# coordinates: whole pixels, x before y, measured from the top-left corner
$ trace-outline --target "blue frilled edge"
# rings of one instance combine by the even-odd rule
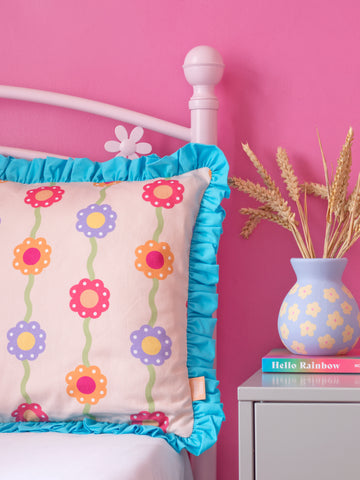
[[[134,160],[117,157],[102,163],[83,158],[66,160],[54,158],[27,160],[0,156],[0,179],[23,183],[74,182],[142,181],[162,177],[172,177],[198,168],[207,167],[212,171],[211,183],[204,193],[194,230],[190,253],[190,258],[187,337],[188,341],[188,365],[189,377],[206,376],[206,400],[193,402],[194,418],[194,428],[190,437],[185,438],[172,434],[164,434],[161,429],[141,425],[115,424],[87,419],[80,421],[58,422],[17,422],[0,424],[0,432],[55,431],[53,432],[84,434],[123,434],[132,433],[164,438],[177,452],[184,448],[194,455],[198,455],[212,446],[216,441],[221,424],[225,420],[213,363],[215,355],[215,343],[212,337],[216,321],[212,316],[217,308],[216,285],[218,281],[218,267],[216,263],[216,256],[225,212],[220,205],[223,198],[229,196],[229,189],[227,184],[228,166],[225,156],[217,147],[197,144],[188,144],[171,155],[160,158],[156,154]]]

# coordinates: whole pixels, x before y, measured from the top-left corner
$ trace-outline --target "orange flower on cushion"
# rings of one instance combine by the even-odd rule
[[[165,279],[170,274],[173,272],[173,266],[174,256],[171,251],[169,245],[165,242],[161,242],[159,243],[153,240],[151,240],[136,248],[135,252],[136,256],[135,267],[144,273],[147,278],[155,278],[159,280]]]
[[[99,400],[105,396],[107,392],[106,388],[107,380],[105,376],[101,374],[101,372],[99,368],[95,366],[91,366],[87,367],[83,365],[79,365],[75,370],[66,375],[66,382],[68,385],[66,391],[68,395],[75,398],[79,403],[83,404],[87,403],[93,405],[97,404]]]
[[[92,184],[97,187],[101,187],[110,186],[116,184],[121,183],[121,181],[112,181],[108,182],[96,182]]]
[[[35,189],[30,190],[26,191],[27,195],[23,201],[28,204],[35,208],[42,207],[49,207],[54,203],[59,202],[62,198],[63,194],[65,193],[63,189],[58,186],[42,186]]]
[[[15,257],[13,261],[13,267],[25,275],[35,274],[36,275],[41,273],[43,269],[50,264],[51,247],[47,244],[45,239],[40,237],[41,238],[34,239],[28,236],[22,243],[15,247],[14,252]]]

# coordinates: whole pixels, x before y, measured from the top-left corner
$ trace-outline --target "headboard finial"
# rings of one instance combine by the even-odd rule
[[[183,65],[185,77],[189,84],[193,86],[194,93],[189,102],[189,107],[191,111],[191,141],[200,143],[213,144],[217,144],[217,112],[219,105],[214,89],[215,85],[220,82],[224,70],[224,66],[222,58],[219,52],[210,46],[197,46],[188,52]]]
[[[183,67],[186,79],[192,86],[203,85],[216,85],[221,79],[223,74],[224,66],[222,58],[219,52],[211,46],[198,46],[190,50],[186,56]]]

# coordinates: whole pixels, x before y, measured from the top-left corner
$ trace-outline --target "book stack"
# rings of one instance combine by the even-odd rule
[[[265,373],[349,373],[360,373],[360,349],[352,350],[348,355],[334,356],[308,356],[291,354],[286,348],[274,349],[262,358],[262,371]]]

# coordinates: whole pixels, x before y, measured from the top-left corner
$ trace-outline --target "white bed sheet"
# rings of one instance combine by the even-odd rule
[[[82,480],[193,480],[188,454],[184,451],[179,454],[168,444],[163,439],[133,435],[84,435],[53,433],[32,433],[0,433],[0,480]]]

